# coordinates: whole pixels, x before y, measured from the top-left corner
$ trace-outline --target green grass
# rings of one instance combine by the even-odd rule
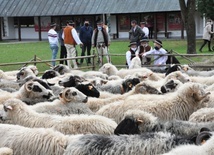
[[[29,61],[34,58],[34,54],[42,60],[50,60],[51,56],[51,49],[50,51],[49,45],[47,41],[38,42],[18,43],[14,43],[3,41],[5,42],[0,42],[0,64],[4,63],[21,62],[25,62]],[[162,40],[164,48],[170,50],[172,49],[177,52],[182,54],[186,54],[187,45],[186,40]],[[128,49],[129,42],[128,40],[126,41],[112,40],[111,44],[109,48],[110,54],[125,54]],[[112,60],[113,64],[118,65],[124,65],[126,60],[125,61],[125,56],[112,56]],[[13,65],[9,66],[0,66],[0,70],[1,69],[5,71],[18,69],[23,66],[21,65]],[[37,64],[39,71],[43,71],[50,68],[45,64]],[[197,45],[196,49],[198,50],[202,43],[202,40],[198,40],[196,41]],[[190,63],[182,58],[178,57],[179,60],[183,63]],[[203,50],[205,51],[202,54],[209,53],[206,45]],[[77,50],[79,55],[81,54],[81,50],[78,45]],[[198,58],[192,58],[198,61],[201,61],[202,57]],[[150,41],[150,45],[154,46],[153,45],[152,41]],[[106,58],[104,56],[104,62],[106,62]],[[197,51],[198,54],[201,54],[201,53]],[[59,57],[59,51],[58,53],[58,59]],[[83,64],[83,66],[85,65],[87,64]]]

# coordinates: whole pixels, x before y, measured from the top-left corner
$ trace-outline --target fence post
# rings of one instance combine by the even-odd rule
[[[93,53],[92,51],[93,55],[92,60],[92,67],[93,65],[92,70],[95,70],[95,56],[96,58],[95,53],[95,49],[93,49]]]
[[[33,61],[35,61],[34,66],[36,66],[36,64],[37,58],[35,54],[34,57]]]

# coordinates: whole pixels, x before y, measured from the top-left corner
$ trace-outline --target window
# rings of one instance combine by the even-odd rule
[[[130,29],[130,19],[128,15],[118,15],[118,17],[119,23],[118,21],[119,25],[119,31],[123,32],[131,30]]]
[[[168,29],[171,30],[180,30],[182,28],[181,15],[180,13],[169,13],[168,16]]]
[[[21,28],[25,28],[28,27],[33,28],[34,26],[34,17],[19,17],[15,17],[14,20],[14,27],[18,27],[18,18],[19,18],[20,22]]]

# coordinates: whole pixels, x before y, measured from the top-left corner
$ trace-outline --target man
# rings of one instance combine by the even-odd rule
[[[51,28],[48,32],[48,38],[50,46],[50,48],[52,52],[52,60],[56,59],[58,51],[58,43],[59,45],[58,40],[58,36],[56,30],[55,32],[56,27],[56,23],[52,23],[50,26]],[[54,61],[52,61],[52,66],[53,68],[56,64],[56,62]]]
[[[162,42],[159,40],[155,40],[154,43],[154,49],[147,52],[143,54],[143,57],[146,57],[148,55],[154,54],[154,65],[158,67],[154,67],[153,70],[159,72],[164,72],[166,67],[167,66],[160,66],[162,65],[166,65],[166,62],[168,58],[168,56],[164,56],[164,54],[167,54],[167,51],[166,50],[162,48]]]
[[[140,41],[140,46],[138,47],[138,51],[137,52],[141,60],[142,64],[146,64],[149,65],[151,61],[151,58],[147,57],[142,57],[143,54],[151,50],[152,50],[152,48],[149,44],[149,40],[147,39],[143,39],[141,40]]]
[[[108,46],[110,46],[110,38],[108,33],[105,27],[103,27],[103,23],[104,22],[100,21],[98,22],[97,23],[97,28],[95,28],[94,32],[93,30],[92,41],[92,46],[93,48],[96,47],[99,57],[99,62],[100,62],[99,66],[101,66],[103,64],[102,60],[102,56],[103,54],[106,55],[107,62],[110,63],[110,58],[108,54]]]
[[[211,44],[210,46],[211,42],[211,34],[214,34],[214,31],[213,33],[211,29],[212,25],[212,22],[210,21],[209,20],[206,24],[206,25],[203,32],[203,38],[201,38],[205,41],[204,42],[199,50],[201,53],[203,48],[208,42],[208,49],[211,53],[212,50],[211,49]]]
[[[140,22],[140,24],[141,28],[145,35],[144,34],[143,39],[148,39],[149,34],[149,30],[146,26],[146,23],[144,22]]]
[[[144,35],[145,35],[140,26],[138,26],[136,20],[132,20],[131,23],[132,28],[131,29],[129,32],[130,34],[130,42],[137,42],[138,46],[139,45],[139,41],[141,40]]]
[[[130,45],[127,47],[130,47],[129,51],[126,52],[126,64],[128,67],[129,68],[130,68],[131,62],[132,59],[136,56],[138,56],[137,49],[137,42],[130,42]]]
[[[84,26],[81,27],[79,36],[81,41],[83,42],[82,51],[81,56],[85,56],[85,52],[87,48],[87,55],[91,55],[90,50],[91,52],[91,40],[93,32],[93,30],[91,26],[90,25],[88,20],[87,20],[84,22]],[[87,60],[87,64],[91,64],[91,60],[89,57]],[[80,63],[82,64],[84,59],[81,59]]]
[[[71,21],[67,21],[67,25],[64,29],[62,36],[63,40],[64,38],[64,42],[67,52],[67,58],[71,58],[76,57],[76,50],[75,45],[77,44],[81,46],[84,44],[80,41],[80,40],[78,36],[77,32],[74,27],[74,23],[71,19]],[[74,67],[74,69],[77,69],[78,68],[77,63],[75,59],[72,60]],[[70,62],[70,60],[67,60],[68,67],[71,68],[72,68]]]
[[[67,58],[67,53],[66,48],[64,44],[64,40],[62,38],[63,31],[65,27],[65,24],[61,24],[62,27],[60,31],[59,32],[59,36],[58,34],[59,38],[58,37],[61,46],[60,51],[60,59]],[[64,64],[67,65],[67,60],[62,60],[61,59],[60,64],[66,63]]]

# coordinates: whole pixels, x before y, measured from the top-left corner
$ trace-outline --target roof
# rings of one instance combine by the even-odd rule
[[[176,11],[180,11],[179,0],[0,0],[0,17],[8,17],[31,16],[49,16],[68,15],[72,15],[107,14],[135,13],[152,12],[163,12]]]

